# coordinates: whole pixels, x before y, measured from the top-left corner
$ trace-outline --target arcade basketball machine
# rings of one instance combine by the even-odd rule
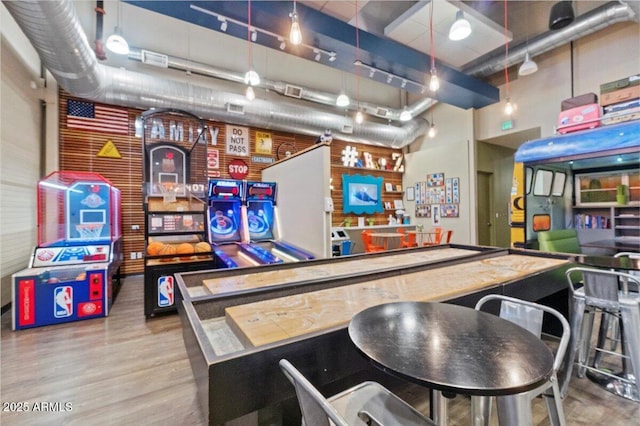
[[[57,171],[47,176],[38,183],[38,244],[31,257],[28,268],[13,274],[12,299],[13,312],[12,325],[14,330],[107,316],[120,283],[119,270],[122,260],[120,191],[99,174],[87,172]]]
[[[144,203],[146,250],[144,273],[144,311],[146,317],[176,310],[176,291],[174,273],[214,268],[211,246],[207,241],[206,196],[207,187],[206,164],[206,126],[203,120],[188,112],[171,109],[156,109],[143,112]]]
[[[282,263],[283,261],[260,247],[248,243],[246,219],[246,210],[244,204],[244,196],[247,182],[239,180],[219,180],[211,179],[209,183],[209,240],[212,244],[217,263],[224,267],[230,268],[262,265],[276,263]]]
[[[314,259],[314,255],[306,250],[283,241],[280,238],[278,215],[276,206],[277,186],[275,182],[256,182],[248,181],[246,195],[247,221],[250,241],[256,246],[285,261],[290,262]]]

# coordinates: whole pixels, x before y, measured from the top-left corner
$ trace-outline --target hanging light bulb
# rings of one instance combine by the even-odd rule
[[[432,122],[428,131],[428,134],[429,138],[433,138],[436,136],[437,132],[437,130],[434,123]]]
[[[255,70],[251,69],[245,74],[244,79],[245,84],[247,84],[251,86],[256,86],[260,84],[260,78],[258,74]]]
[[[406,109],[406,106],[405,108],[401,113],[399,119],[404,122],[412,119],[412,115],[411,112]]]
[[[359,110],[358,110],[355,116],[355,122],[358,124],[362,124],[364,120],[364,118],[363,113]]]
[[[255,98],[255,93],[252,86],[247,86],[247,87],[245,95],[246,97],[249,101],[253,101]]]
[[[302,36],[300,26],[298,20],[298,16],[296,8],[296,3],[294,0],[293,6],[293,10],[290,14],[291,20],[292,21],[289,38],[290,42],[294,45],[299,45],[302,41]]]
[[[456,13],[456,18],[450,29],[449,34],[449,39],[455,41],[462,40],[466,38],[471,34],[472,30],[469,21],[465,18],[462,10],[458,10]]]
[[[336,99],[336,105],[340,107],[345,107],[349,105],[350,103],[349,97],[343,92],[341,92],[339,96]]]
[[[514,111],[514,107],[512,103],[511,102],[509,97],[506,98],[506,103],[504,109],[504,113],[509,116],[511,116],[512,115]]]
[[[535,73],[538,69],[538,67],[536,63],[532,60],[531,60],[529,52],[526,52],[525,59],[518,71],[519,76],[524,76],[529,75]]]
[[[439,80],[437,76],[437,73],[435,67],[432,67],[430,71],[431,75],[429,83],[429,87],[430,91],[434,92],[438,90],[440,86]]]

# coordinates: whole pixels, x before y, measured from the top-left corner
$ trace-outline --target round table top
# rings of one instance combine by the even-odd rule
[[[550,349],[536,336],[524,329],[495,315],[456,305],[431,302],[399,302],[374,306],[358,313],[352,319],[348,328],[349,334],[356,347],[379,368],[394,375],[441,391],[471,395],[505,395],[523,392],[536,388],[549,378],[552,373],[554,359]]]
[[[376,237],[381,238],[379,237],[386,238],[401,237],[404,235],[400,233],[386,232],[380,232],[378,233],[370,233],[371,237]]]
[[[577,263],[582,266],[588,266],[627,271],[640,271],[640,258],[624,256],[619,257],[607,256],[585,255],[577,256]]]

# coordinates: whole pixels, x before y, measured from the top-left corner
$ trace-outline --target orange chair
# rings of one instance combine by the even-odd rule
[[[382,246],[374,245],[372,241],[372,236],[370,235],[370,231],[366,230],[363,230],[361,236],[365,250],[365,252],[376,252],[385,251],[384,247]]]
[[[416,234],[410,234],[406,233],[404,228],[397,228],[396,231],[401,234],[403,234],[402,239],[401,237],[400,247],[405,248],[417,247],[418,245],[416,241]]]
[[[433,240],[434,241],[428,241],[423,243],[423,246],[430,246],[437,245],[441,244],[442,238],[443,236],[442,227],[434,227],[433,230],[435,232],[435,236]]]
[[[453,230],[448,230],[446,233],[446,237],[445,244],[449,244],[450,243],[453,232]]]

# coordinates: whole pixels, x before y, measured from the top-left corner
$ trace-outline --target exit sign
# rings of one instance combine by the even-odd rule
[[[514,120],[505,120],[507,121],[503,121],[501,125],[501,130],[504,131],[509,130],[514,128]]]

